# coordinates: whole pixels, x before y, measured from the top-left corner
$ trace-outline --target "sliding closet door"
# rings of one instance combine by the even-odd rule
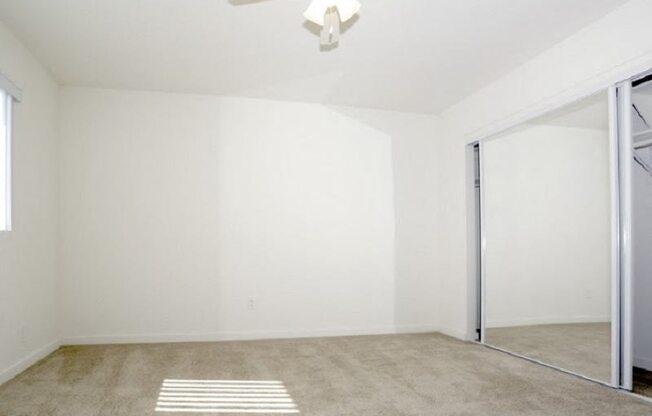
[[[613,153],[608,96],[606,92],[589,97],[484,141],[482,146],[484,263],[484,343],[603,383],[612,384],[613,357],[619,355],[612,345],[612,294],[617,253],[612,244],[618,227],[614,227],[614,186],[612,164]]]
[[[633,168],[632,113],[634,109],[632,105],[632,82],[626,82],[617,86],[616,90],[617,102],[617,120],[619,183],[619,205],[620,211],[619,220],[620,224],[619,247],[620,254],[619,263],[620,275],[619,300],[620,322],[619,344],[620,348],[620,387],[632,391],[633,383],[633,286],[633,262],[632,239],[633,221],[632,212],[633,195],[632,178]]]

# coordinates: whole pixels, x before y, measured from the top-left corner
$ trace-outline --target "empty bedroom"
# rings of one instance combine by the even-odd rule
[[[652,416],[652,226],[652,0],[0,0],[0,416],[288,415],[449,416]]]

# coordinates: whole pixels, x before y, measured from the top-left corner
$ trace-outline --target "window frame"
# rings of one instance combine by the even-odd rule
[[[3,102],[2,118],[0,120],[3,124],[4,132],[4,136],[1,145],[4,149],[4,153],[3,162],[0,166],[1,173],[0,174],[0,192],[2,195],[0,201],[3,207],[4,214],[0,213],[3,218],[0,218],[0,234],[10,232],[13,226],[12,203],[13,192],[12,191],[12,153],[13,119],[13,104],[22,102],[22,90],[8,78],[0,72],[0,98]]]
[[[2,114],[0,114],[0,134],[4,137],[0,137],[0,144],[3,148],[4,157],[0,166],[0,203],[2,206],[3,218],[0,218],[0,232],[10,232],[12,229],[12,107],[14,98],[9,91],[2,89],[0,92],[0,98],[3,102],[2,109]]]

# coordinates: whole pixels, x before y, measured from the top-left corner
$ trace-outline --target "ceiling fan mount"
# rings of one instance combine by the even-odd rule
[[[322,27],[320,34],[320,41],[322,46],[329,46],[336,45],[339,41],[341,30],[341,24],[350,20],[359,13],[362,4],[357,0],[312,0],[309,6],[303,14],[305,19],[317,25]],[[262,2],[267,0],[228,0],[232,5],[242,5]]]

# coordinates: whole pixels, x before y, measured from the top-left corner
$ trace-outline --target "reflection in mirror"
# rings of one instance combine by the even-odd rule
[[[487,344],[597,380],[609,382],[611,378],[611,226],[608,97],[605,93],[590,97],[511,130],[483,144],[485,260],[485,303],[486,307],[485,340]]]

